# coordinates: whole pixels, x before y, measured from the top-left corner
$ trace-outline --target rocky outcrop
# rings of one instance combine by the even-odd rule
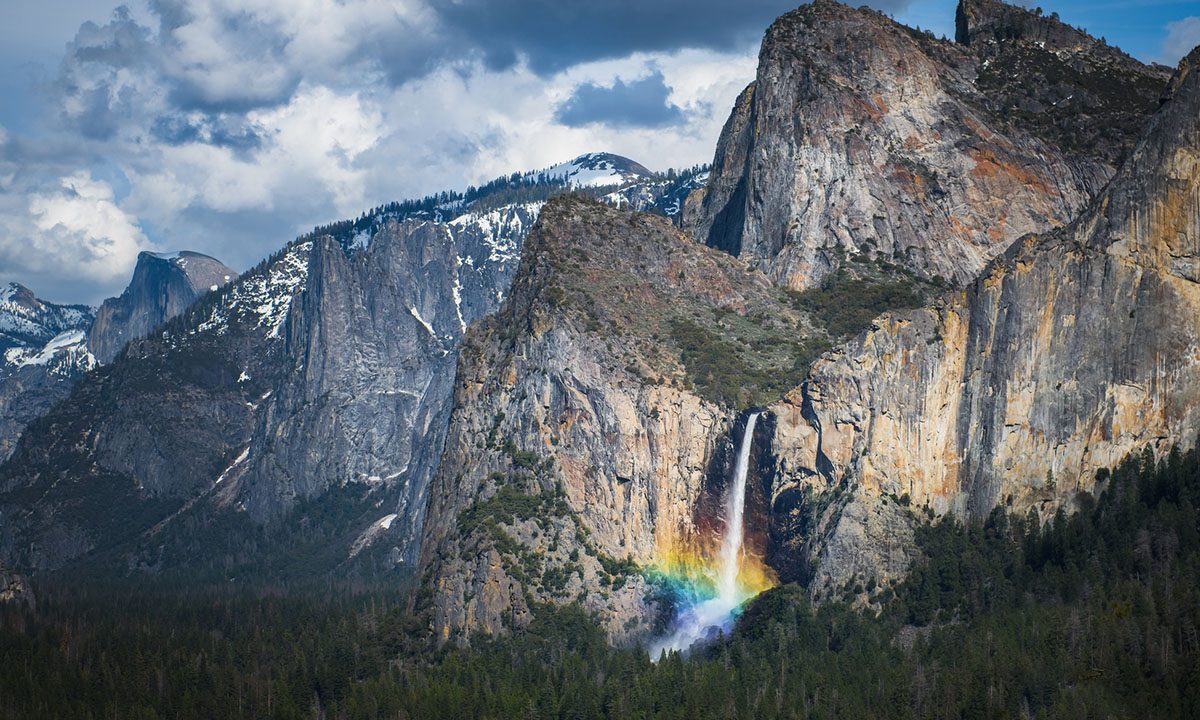
[[[168,254],[141,252],[138,257],[132,280],[120,297],[107,299],[97,311],[95,321],[88,334],[88,347],[101,363],[109,363],[132,340],[140,338],[182,312],[200,296],[227,284],[237,277],[237,273],[215,259],[199,253],[185,251]]]
[[[1105,184],[1144,120],[1157,104],[1167,77],[1160,69],[1145,66],[1046,17],[1005,32],[1009,25],[989,20],[993,11],[1020,18],[1033,14],[993,2],[970,3],[963,33],[969,44],[948,43],[905,27],[867,8],[854,10],[829,0],[818,0],[775,21],[763,42],[756,81],[739,97],[720,138],[709,185],[687,227],[701,241],[741,257],[787,287],[799,290],[819,284],[850,255],[893,261],[928,279],[938,275],[962,285],[971,281],[993,257],[1025,233],[1046,231],[1072,219]],[[1077,40],[1046,45],[1061,34]]]
[[[887,578],[902,574],[907,563],[880,541],[904,535],[896,525],[906,503],[939,514],[979,518],[1001,504],[1020,514],[1033,509],[1044,518],[1096,486],[1096,472],[1147,446],[1158,453],[1192,444],[1200,416],[1200,114],[1200,76],[1185,62],[1173,84],[1175,95],[1151,121],[1144,136],[1105,192],[1072,225],[1055,232],[1024,237],[999,256],[967,290],[928,309],[880,317],[874,329],[817,365],[807,383],[773,408],[776,524],[777,538],[776,556],[782,564],[815,567],[814,591],[838,589],[850,576]]]
[[[956,15],[956,40],[980,60],[975,84],[993,115],[1010,121],[1057,146],[1067,154],[1097,158],[1113,168],[1118,167],[1143,128],[1149,113],[1158,108],[1171,69],[1160,65],[1146,66],[1119,49],[1061,22],[1055,13],[1045,16],[1041,12],[993,0],[961,0]]]
[[[0,563],[0,604],[18,604],[32,607],[35,603],[35,598],[26,578],[12,571]]]
[[[755,340],[792,351],[786,340],[804,332],[803,321],[765,277],[719,252],[695,244],[663,219],[615,211],[579,198],[559,198],[547,204],[527,244],[512,292],[500,311],[469,332],[463,346],[446,449],[431,489],[421,554],[431,593],[421,603],[439,639],[465,638],[473,630],[496,633],[527,621],[535,603],[578,601],[599,616],[613,639],[644,635],[656,610],[646,578],[634,569],[670,562],[671,558],[698,552],[714,539],[702,513],[705,492],[720,494],[725,474],[711,469],[728,457],[735,412],[723,402],[720,387],[691,382],[697,377],[695,327],[703,323],[711,350],[730,348],[731,360]],[[749,391],[765,377],[785,372],[776,367],[759,375],[749,366],[741,386]]]

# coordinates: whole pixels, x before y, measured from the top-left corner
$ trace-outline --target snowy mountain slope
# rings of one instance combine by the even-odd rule
[[[20,432],[28,423],[66,395],[75,379],[95,366],[95,359],[86,347],[86,332],[93,322],[93,309],[82,305],[58,305],[38,299],[32,291],[16,283],[11,283],[0,290],[0,461],[9,456]]]
[[[16,283],[10,283],[0,289],[0,350],[17,347],[26,348],[42,345],[60,333],[90,326],[94,315],[93,309],[82,305],[59,305],[39,300],[30,289]]]

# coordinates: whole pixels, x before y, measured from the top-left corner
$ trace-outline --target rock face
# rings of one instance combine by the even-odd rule
[[[40,300],[29,289],[17,284],[11,284],[0,290],[0,462],[10,455],[23,428],[67,395],[74,380],[96,364],[85,346],[85,334],[93,319],[92,309],[85,306],[62,306]]]
[[[1146,117],[1156,108],[1168,75],[1162,68],[1148,67],[1054,20],[993,1],[964,2],[959,25],[962,44],[949,43],[906,28],[869,9],[854,10],[829,0],[818,0],[775,21],[763,42],[756,81],[739,97],[720,138],[706,194],[694,200],[687,227],[701,241],[741,257],[787,287],[801,289],[817,285],[848,257],[862,254],[895,262],[926,278],[940,276],[962,285],[971,281],[993,257],[1025,233],[1045,231],[1071,220],[1106,183]]]
[[[139,254],[132,280],[121,296],[107,300],[100,306],[88,335],[88,348],[101,363],[111,362],[129,341],[143,337],[169,319],[178,315],[201,295],[225,285],[237,277],[237,273],[215,259],[198,253],[185,251],[171,254],[144,252]]]
[[[11,603],[31,606],[35,604],[34,594],[23,576],[12,571],[0,563],[0,604]]]
[[[887,579],[904,571],[905,552],[888,552],[888,538],[904,537],[900,497],[938,513],[980,518],[1002,503],[1020,513],[1032,509],[1045,517],[1096,485],[1096,472],[1147,446],[1159,453],[1192,443],[1200,415],[1200,82],[1200,74],[1190,70],[1199,52],[1183,65],[1172,85],[1175,90],[1110,185],[1080,218],[1059,231],[1025,237],[996,259],[966,291],[928,309],[882,317],[874,329],[816,366],[807,384],[774,407],[776,557],[782,567],[815,569],[815,591],[837,589],[851,577]]]
[[[663,219],[615,211],[583,199],[561,198],[547,204],[526,246],[511,294],[499,312],[468,332],[462,351],[449,432],[442,462],[431,488],[421,556],[430,594],[420,601],[438,638],[461,639],[474,630],[495,633],[528,620],[532,603],[578,601],[599,616],[614,640],[644,635],[656,610],[647,580],[634,568],[657,565],[706,546],[715,539],[704,513],[706,492],[721,497],[736,411],[722,403],[718,389],[692,387],[688,363],[692,323],[713,329],[712,347],[739,347],[757,332],[768,348],[802,332],[803,320],[761,273],[750,271],[728,256],[691,242]]]
[[[400,559],[413,561],[430,478],[437,467],[449,412],[458,343],[467,324],[496,309],[516,267],[516,253],[506,254],[477,225],[463,219],[456,226],[420,221],[387,224],[364,248],[348,252],[329,236],[316,241],[310,256],[307,283],[286,325],[287,378],[262,406],[247,459],[229,479],[241,483],[240,502],[255,519],[267,520],[288,509],[297,498],[313,498],[350,483],[378,486]],[[496,225],[532,223],[536,208],[519,207],[497,212]]]

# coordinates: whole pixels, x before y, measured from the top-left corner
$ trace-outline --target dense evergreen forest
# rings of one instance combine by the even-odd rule
[[[688,660],[672,655],[655,664],[639,649],[609,649],[597,625],[577,608],[541,609],[531,627],[503,640],[477,640],[471,649],[431,649],[422,621],[405,612],[403,589],[182,590],[72,587],[62,579],[41,582],[37,608],[0,608],[0,718],[680,718],[1154,718],[1200,716],[1200,531],[1200,456],[1175,452],[1157,466],[1149,456],[1135,457],[1102,478],[1100,495],[1080,497],[1078,513],[1058,515],[1045,525],[997,509],[986,522],[964,526],[951,520],[924,526],[918,534],[925,555],[906,582],[892,588],[847,588],[847,597],[871,598],[871,607],[859,610],[843,599],[812,607],[799,587],[785,586],[763,594],[747,609],[732,635]]]

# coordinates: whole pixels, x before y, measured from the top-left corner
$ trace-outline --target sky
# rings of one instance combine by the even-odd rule
[[[475,184],[519,170],[540,169],[591,151],[616,152],[658,170],[710,161],[719,131],[736,96],[754,76],[758,43],[771,20],[797,5],[794,0],[128,0],[0,0],[0,282],[19,281],[50,301],[95,303],[122,290],[140,250],[197,250],[243,270],[313,226],[356,215],[382,203]],[[1042,7],[1141,58],[1173,65],[1200,40],[1200,0],[1043,0]],[[874,0],[868,3],[906,23],[952,37],[955,0]]]

